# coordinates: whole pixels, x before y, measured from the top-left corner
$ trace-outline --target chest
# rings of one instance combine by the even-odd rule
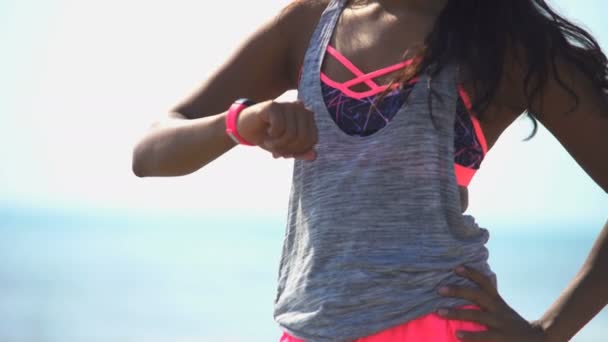
[[[413,14],[399,17],[369,7],[360,9],[345,9],[340,16],[330,39],[329,44],[364,74],[383,69],[401,62],[410,57],[421,47],[425,37],[432,29],[434,22],[432,17]],[[488,149],[492,147],[502,133],[521,112],[495,105],[491,105],[489,110],[484,115],[484,120],[480,120],[479,124],[484,133]],[[296,38],[292,43],[292,51],[289,71],[292,79],[297,81],[309,42],[319,18],[312,15],[305,23],[304,28],[300,30]],[[336,82],[343,83],[353,79],[353,70],[337,59],[325,57],[322,62],[321,70],[327,77]],[[378,85],[386,85],[402,71],[398,69],[371,79]],[[368,83],[358,83],[349,88],[356,92],[363,92],[371,90]],[[463,89],[472,94],[470,87],[466,84],[462,84]]]

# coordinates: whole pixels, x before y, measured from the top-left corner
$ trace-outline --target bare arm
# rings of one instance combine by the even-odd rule
[[[536,323],[545,329],[548,341],[568,341],[579,331],[598,313],[605,307],[608,302],[608,260],[608,222],[607,222],[595,243],[587,259],[576,276],[553,304]]]
[[[577,162],[604,191],[608,193],[608,160],[607,156],[608,146],[608,97],[580,72],[565,64],[560,64],[559,68],[561,78],[569,85],[579,98],[579,104],[573,112],[564,114],[574,103],[573,98],[560,88],[554,80],[549,83],[543,97],[538,103],[535,112],[539,112],[538,119],[558,140]],[[604,226],[586,260],[577,275],[537,323],[544,328],[550,341],[567,341],[573,336],[599,312],[608,304],[608,241],[608,222]]]
[[[470,321],[486,325],[489,329],[482,331],[460,331],[462,341],[526,341],[559,342],[568,341],[608,304],[608,230],[608,221],[604,226],[587,258],[575,277],[540,319],[530,322],[522,317],[506,303],[500,295],[491,279],[480,271],[466,267],[455,272],[477,283],[478,287],[450,286],[440,290],[440,294],[468,299],[480,306],[484,311],[454,309],[440,310],[439,314],[452,319]],[[578,106],[572,111],[574,100],[559,84],[553,75],[549,75],[548,81],[540,95],[531,106],[531,111],[536,117],[557,139],[574,159],[604,191],[608,192],[608,159],[605,154],[608,149],[608,96],[590,80],[572,66],[562,62],[557,68],[563,81],[578,97]],[[499,105],[521,108],[526,103],[523,91],[523,69],[514,64],[510,64],[507,70],[509,77],[505,78],[510,86],[503,86]]]
[[[222,65],[192,94],[172,109],[167,117],[154,123],[133,149],[132,170],[138,176],[176,176],[185,175],[196,171],[234,147],[235,143],[225,134],[224,118],[228,108],[233,101],[241,97],[247,97],[259,102],[275,98],[293,87],[293,82],[288,72],[289,37],[284,22],[298,13],[298,6],[294,6],[265,23],[241,44],[227,61]]]
[[[225,112],[218,114],[190,120],[186,117],[176,112],[171,112],[166,119],[155,122],[145,135],[134,148],[132,170],[138,177],[157,176],[180,176],[194,172],[228,151],[236,145],[224,132],[224,120]]]

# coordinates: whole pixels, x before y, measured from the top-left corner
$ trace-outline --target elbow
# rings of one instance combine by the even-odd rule
[[[159,150],[159,146],[152,141],[149,140],[140,142],[133,148],[131,168],[134,175],[140,178],[149,177],[165,177],[180,176],[186,174],[180,170],[176,170],[168,167],[166,160],[162,157],[163,153]]]
[[[155,151],[157,145],[149,132],[162,125],[157,121],[150,125],[148,133],[143,136],[134,146],[132,150],[132,163],[131,168],[134,175],[140,178],[154,176],[153,158],[159,151]]]
[[[138,143],[133,149],[132,154],[132,163],[131,167],[134,175],[140,178],[150,176],[150,171],[147,165],[146,158],[145,149],[142,143]]]
[[[140,178],[146,177],[148,175],[144,172],[146,171],[140,166],[134,162],[132,165],[132,171],[134,175]]]

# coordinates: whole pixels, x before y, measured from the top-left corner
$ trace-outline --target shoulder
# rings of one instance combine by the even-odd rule
[[[332,0],[295,0],[282,9],[278,17],[278,24],[282,34],[289,42],[290,51],[289,56],[289,74],[293,88],[297,87],[297,81],[299,69],[303,62],[304,55],[315,28],[323,12]]]
[[[608,161],[603,151],[608,150],[608,98],[607,89],[601,87],[588,75],[581,71],[580,67],[561,58],[557,58],[548,76],[546,85],[541,89],[539,97],[532,104],[530,110],[533,114],[562,145],[574,159],[603,190],[608,192]]]
[[[304,32],[310,29],[311,24],[314,29],[314,23],[316,23],[324,10],[329,4],[331,0],[297,0],[293,1],[282,9],[277,17],[278,19],[278,24],[284,34],[288,35],[291,38],[296,38]]]
[[[594,75],[583,71],[583,65],[560,55],[548,59],[545,77],[528,79],[527,71],[530,67],[525,61],[521,52],[510,58],[509,63],[505,71],[504,79],[508,79],[510,99],[515,99],[516,103],[522,106],[547,129],[582,168],[604,191],[608,192],[608,159],[604,157],[601,151],[608,151],[608,89],[606,80],[600,84],[593,79]],[[535,92],[535,96],[528,101],[525,95]],[[597,70],[598,74],[606,75],[606,70]]]
[[[294,19],[294,16],[299,17],[305,15],[314,15],[315,12],[323,11],[329,4],[332,0],[295,0],[285,6],[281,12],[284,18],[289,19]]]

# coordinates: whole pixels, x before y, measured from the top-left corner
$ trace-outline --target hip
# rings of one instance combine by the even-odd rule
[[[416,319],[400,324],[364,337],[358,338],[351,342],[395,342],[428,341],[455,342],[461,341],[456,336],[457,330],[476,331],[488,330],[486,326],[473,322],[446,319],[435,313],[430,313]],[[290,335],[285,331],[278,342],[308,342]],[[466,305],[459,307],[463,309],[475,309],[480,310],[479,306],[473,305]]]

